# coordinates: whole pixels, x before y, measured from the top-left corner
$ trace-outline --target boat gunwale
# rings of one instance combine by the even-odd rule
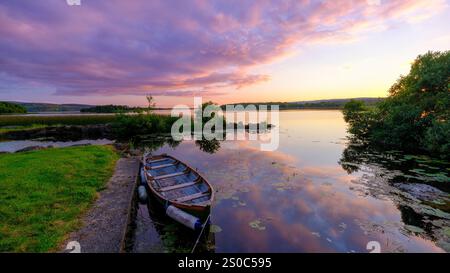
[[[179,162],[187,167],[187,169],[193,172],[199,176],[207,186],[209,188],[210,198],[206,201],[202,201],[206,204],[192,204],[174,201],[170,200],[158,192],[149,181],[150,179],[156,181],[154,178],[149,175],[147,171],[145,173],[146,182],[151,191],[159,198],[164,201],[173,205],[180,208],[180,207],[188,209],[193,209],[202,210],[210,208],[214,199],[214,189],[207,179],[197,170],[188,164],[170,155],[166,154],[163,154],[155,156],[170,158]],[[145,170],[147,166],[147,156],[146,153],[143,157],[143,163]]]

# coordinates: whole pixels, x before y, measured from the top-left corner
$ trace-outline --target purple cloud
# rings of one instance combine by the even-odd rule
[[[358,33],[378,25],[388,26],[394,20],[406,20],[405,15],[431,13],[444,5],[443,1],[406,0],[402,1],[270,1],[261,0],[247,1],[234,0],[220,1],[178,1],[166,0],[156,1],[84,0],[81,6],[68,6],[64,0],[33,1],[16,0],[1,2],[0,8],[0,93],[8,87],[14,79],[23,85],[52,87],[57,95],[124,94],[142,94],[149,93],[178,96],[193,94],[193,90],[209,92],[215,88],[224,87],[236,89],[269,80],[271,76],[251,73],[252,68],[272,61],[290,52],[295,45],[309,43],[336,41],[353,37]]]

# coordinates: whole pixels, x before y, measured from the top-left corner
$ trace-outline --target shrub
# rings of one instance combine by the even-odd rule
[[[141,113],[134,115],[120,114],[116,115],[116,120],[113,124],[113,127],[119,139],[129,139],[139,135],[143,135],[157,133],[171,133],[172,124],[179,118],[166,115],[149,114]]]

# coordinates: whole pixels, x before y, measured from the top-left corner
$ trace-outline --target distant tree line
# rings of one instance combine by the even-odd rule
[[[87,108],[84,108],[80,110],[81,112],[92,113],[112,113],[131,112],[136,112],[144,110],[142,109],[144,108],[136,107],[131,107],[124,105],[102,105],[98,106],[95,106]]]
[[[369,108],[361,101],[351,101],[346,104],[343,111],[345,120],[349,123],[349,130],[355,137],[368,142],[386,147],[392,147],[410,151],[424,151],[445,158],[450,158],[450,51],[443,52],[430,52],[418,56],[412,65],[408,75],[400,77],[394,85],[390,88],[388,97],[374,107]]]
[[[27,113],[27,112],[26,108],[20,105],[7,102],[0,102],[0,114],[6,114],[23,113]]]
[[[331,101],[307,102],[271,102],[251,103],[247,103],[227,104],[232,106],[241,105],[245,107],[249,105],[254,105],[258,107],[260,105],[266,105],[269,107],[273,105],[278,105],[280,110],[306,109],[343,109],[344,105],[349,101],[347,100],[329,100]],[[381,98],[373,98],[370,100],[366,100],[367,105],[374,105],[378,102],[382,100]],[[226,105],[222,105],[221,107],[224,111],[226,109]],[[362,98],[361,101],[365,101]]]

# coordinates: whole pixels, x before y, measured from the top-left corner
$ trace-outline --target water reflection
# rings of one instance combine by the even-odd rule
[[[126,252],[135,252],[139,253],[148,252],[189,253],[193,251],[196,253],[213,253],[215,249],[214,233],[210,229],[211,226],[207,226],[207,228],[202,235],[197,245],[195,245],[198,234],[166,217],[162,207],[154,200],[150,200],[149,205],[136,204],[137,214],[134,228],[133,237],[129,239],[126,248]]]
[[[199,148],[202,151],[212,154],[216,152],[220,149],[220,141],[215,139],[211,140],[201,139],[203,140],[199,140],[195,141],[195,143]]]
[[[182,141],[177,141],[172,139],[170,136],[166,135],[140,135],[133,139],[134,140],[130,143],[137,148],[143,149],[147,151],[152,152],[157,150],[161,147],[166,146],[173,148],[176,148],[181,142]]]
[[[382,151],[371,148],[351,138],[348,145],[344,150],[339,163],[349,174],[355,173],[360,175],[354,182],[354,189],[379,199],[391,199],[400,212],[403,225],[403,232],[431,239],[448,251],[449,247],[449,240],[448,236],[450,215],[450,186],[449,163],[438,159],[433,159],[424,155],[420,156],[405,155],[398,151]]]
[[[154,154],[167,153],[179,158],[199,170],[212,184],[217,193],[212,212],[212,222],[214,229],[213,252],[367,252],[366,246],[369,241],[379,241],[383,252],[434,252],[449,251],[449,220],[447,212],[449,192],[445,185],[441,185],[448,168],[447,162],[424,163],[395,151],[387,153],[376,153],[354,143],[346,143],[345,124],[339,111],[294,111],[281,113],[280,148],[277,152],[260,152],[258,143],[250,141],[224,141],[217,143],[186,141],[174,145],[153,146]],[[168,239],[162,226],[158,235],[163,251],[185,252],[194,242],[186,242],[181,238],[190,238],[186,230],[168,229],[175,239]],[[138,225],[136,236],[143,245],[147,237],[138,231]],[[147,247],[139,249],[146,252],[153,248]],[[149,219],[157,219],[150,213]],[[166,221],[164,217],[156,221]],[[420,187],[416,184],[434,188]]]

